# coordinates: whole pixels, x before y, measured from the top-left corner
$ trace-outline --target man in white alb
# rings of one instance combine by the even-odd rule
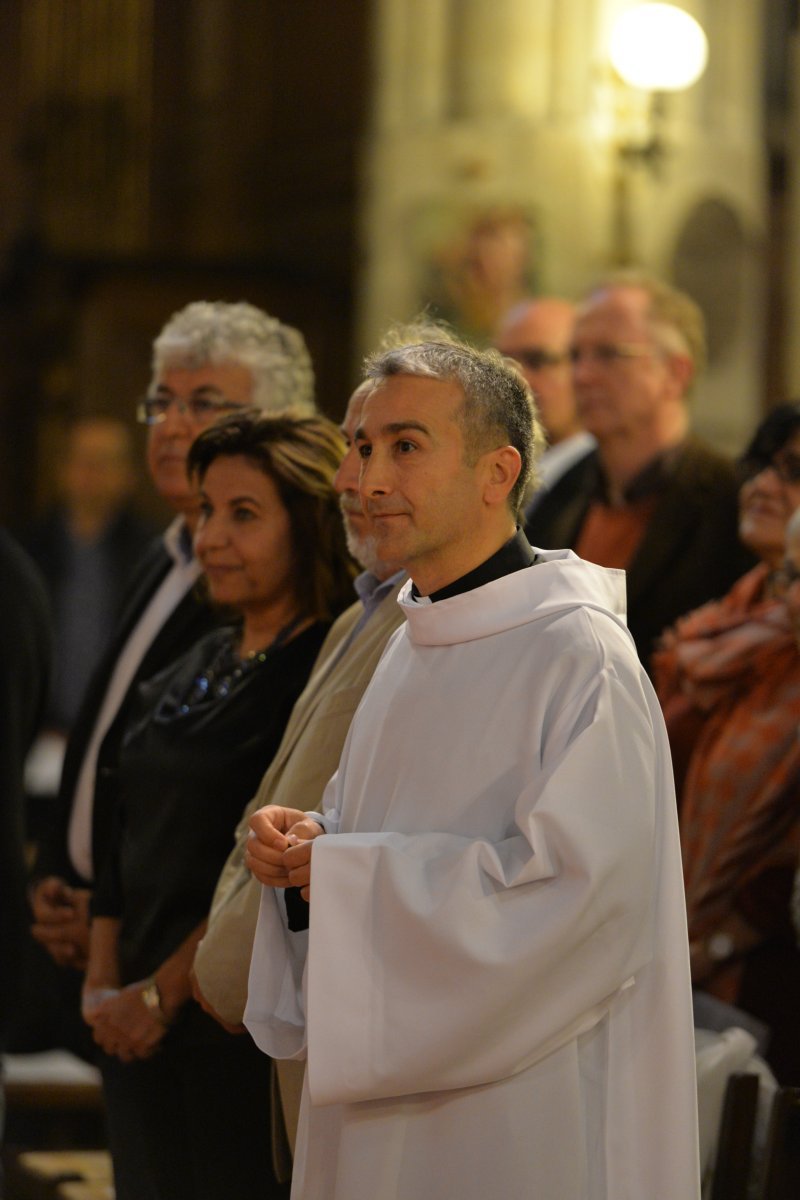
[[[514,525],[541,442],[528,387],[510,363],[444,337],[382,354],[367,365],[375,386],[365,401],[356,441],[362,459],[360,491],[383,561],[406,567],[412,579],[399,595],[407,623],[393,636],[357,711],[320,817],[270,805],[254,815],[247,862],[265,886],[252,960],[246,1023],[261,1048],[275,1057],[308,1057],[292,1194],[297,1200],[483,1200],[490,1195],[568,1200],[693,1200],[699,1195],[693,1045],[683,893],[669,752],[658,705],[624,624],[624,575],[580,561],[569,551],[534,551]],[[309,902],[309,931],[288,930],[282,887],[299,885]]]

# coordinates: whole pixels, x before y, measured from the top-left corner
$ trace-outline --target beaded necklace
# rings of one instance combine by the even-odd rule
[[[236,654],[234,642],[232,638],[220,647],[209,665],[195,678],[178,707],[180,714],[186,714],[201,704],[227,697],[233,685],[263,664],[272,653],[285,643],[294,631],[306,618],[299,614],[283,627],[268,646],[258,651],[251,651],[243,659]]]

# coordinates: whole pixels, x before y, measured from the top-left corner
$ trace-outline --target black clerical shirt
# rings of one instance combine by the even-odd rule
[[[480,565],[446,586],[430,594],[429,598],[431,602],[447,599],[474,589],[499,578],[535,564],[538,559],[522,530],[518,527],[515,534],[497,551]],[[419,599],[420,593],[412,583],[412,598]]]

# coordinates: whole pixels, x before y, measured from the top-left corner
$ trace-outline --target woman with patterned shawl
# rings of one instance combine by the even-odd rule
[[[654,674],[672,745],[678,794],[693,986],[742,1008],[769,1024],[770,1038],[767,1057],[782,1083],[800,1083],[800,1038],[797,1034],[797,1014],[800,1009],[800,954],[792,933],[789,911],[792,875],[800,843],[800,653],[786,600],[785,533],[790,516],[800,504],[800,403],[776,407],[759,427],[743,459],[739,533],[743,542],[761,561],[721,599],[692,612],[667,631],[654,658]]]

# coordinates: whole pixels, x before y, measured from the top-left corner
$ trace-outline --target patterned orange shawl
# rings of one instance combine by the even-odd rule
[[[669,728],[694,729],[682,792],[680,818],[690,940],[710,935],[732,908],[767,935],[772,916],[752,911],[747,890],[764,872],[796,862],[800,838],[800,657],[784,602],[764,598],[767,569],[760,565],[741,579],[722,601],[710,603],[683,618],[668,632],[653,660],[654,678]],[[777,924],[785,920],[785,912],[773,914]]]

